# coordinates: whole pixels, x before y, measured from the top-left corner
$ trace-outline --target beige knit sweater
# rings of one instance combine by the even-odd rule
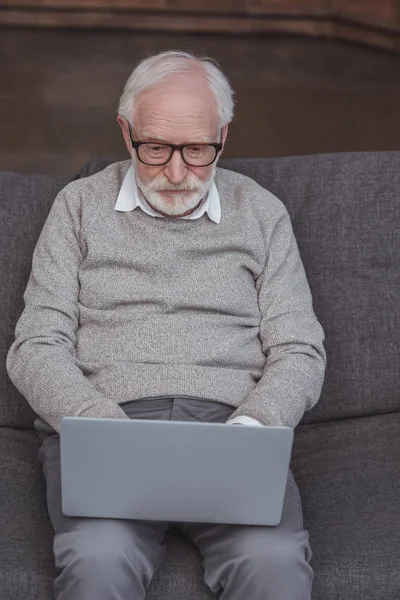
[[[216,183],[221,202],[221,222],[217,225],[205,215],[195,220],[153,218],[139,209],[122,213],[113,208],[130,161],[115,163],[94,176],[70,183],[56,198],[35,248],[31,274],[24,297],[26,306],[16,326],[16,339],[7,356],[8,375],[39,416],[58,431],[63,416],[126,417],[119,404],[144,397],[167,396],[196,396],[238,407],[232,416],[249,415],[265,424],[294,426],[319,399],[325,366],[322,329],[314,314],[311,295],[287,211],[276,197],[245,176],[217,168]]]

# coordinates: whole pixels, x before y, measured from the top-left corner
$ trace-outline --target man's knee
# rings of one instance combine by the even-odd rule
[[[254,530],[254,535],[249,534],[237,540],[233,555],[233,560],[228,561],[223,585],[230,589],[241,589],[240,599],[249,595],[254,598],[264,598],[267,590],[271,596],[278,599],[309,598],[313,576],[313,572],[307,560],[310,556],[307,552],[308,542],[308,536],[306,532],[302,535],[284,535],[268,536],[268,540]]]
[[[55,563],[60,572],[55,582],[55,596],[67,599],[84,598],[96,600],[131,597],[143,599],[147,588],[155,571],[161,563],[166,549],[162,544],[155,543],[155,535],[151,536],[144,525],[128,526],[123,521],[101,520],[94,519],[79,523],[76,529],[55,535],[54,546]]]
[[[57,568],[63,569],[67,567],[74,570],[76,574],[83,573],[90,573],[101,578],[106,578],[123,571],[138,575],[151,570],[149,559],[140,543],[135,544],[128,533],[124,534],[119,530],[110,529],[105,536],[104,532],[95,533],[84,531],[72,531],[56,535],[54,541],[54,553]]]
[[[114,569],[126,559],[126,549],[123,544],[119,545],[114,537],[100,540],[97,536],[88,536],[81,532],[73,531],[56,535],[54,541],[54,552],[57,568],[73,567],[78,571],[80,570],[94,572],[99,572],[100,575],[106,576],[108,570]]]
[[[306,531],[299,535],[293,534],[268,536],[268,540],[263,536],[261,531],[251,530],[236,540],[231,557],[227,564],[231,566],[226,571],[227,579],[231,578],[241,580],[251,578],[254,585],[263,587],[265,583],[273,580],[283,581],[287,578],[303,580],[304,576],[311,577],[312,570],[308,563],[311,556],[311,551],[308,544],[308,535]]]

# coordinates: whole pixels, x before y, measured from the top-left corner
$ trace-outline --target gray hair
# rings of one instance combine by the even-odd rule
[[[232,121],[234,104],[233,99],[234,93],[229,81],[215,60],[207,57],[199,56],[184,51],[166,51],[142,60],[133,71],[127,81],[120,99],[118,110],[119,115],[132,124],[135,101],[141,93],[160,83],[172,75],[202,71],[216,101],[220,128]]]

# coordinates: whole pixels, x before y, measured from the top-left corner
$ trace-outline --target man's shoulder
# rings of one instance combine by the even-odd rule
[[[245,175],[223,168],[217,168],[216,178],[215,180],[219,194],[226,199],[227,204],[233,208],[237,206],[245,207],[250,206],[257,211],[261,211],[262,214],[271,213],[283,214],[287,211],[282,201],[278,198],[270,191],[262,186],[253,179]]]
[[[80,178],[70,182],[62,191],[63,197],[72,197],[87,200],[92,196],[98,201],[102,196],[115,203],[125,176],[131,164],[129,160],[112,163],[100,171],[86,177]]]

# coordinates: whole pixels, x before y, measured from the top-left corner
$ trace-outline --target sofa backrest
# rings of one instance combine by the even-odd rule
[[[313,295],[315,311],[325,330],[328,365],[321,399],[311,412],[305,414],[301,422],[306,423],[400,411],[400,358],[398,338],[400,329],[400,269],[399,246],[400,216],[400,152],[376,153],[350,153],[267,159],[225,159],[219,165],[251,177],[278,196],[288,208]],[[16,321],[23,308],[22,295],[28,279],[33,248],[55,195],[66,182],[45,176],[26,177],[13,174],[3,174],[0,178],[0,249],[1,253],[0,298],[2,313],[0,336],[0,424],[23,427],[32,427],[34,414],[12,385],[5,372],[5,355],[13,340]],[[105,167],[109,162],[92,160],[82,170],[78,176],[87,176]]]
[[[35,415],[26,402],[10,381],[6,372],[5,361],[8,350],[14,340],[15,325],[24,307],[23,295],[30,273],[33,250],[53,201],[58,192],[68,183],[67,179],[55,178],[43,175],[22,175],[4,171],[0,176],[0,355],[0,424],[18,427],[32,427]]]

